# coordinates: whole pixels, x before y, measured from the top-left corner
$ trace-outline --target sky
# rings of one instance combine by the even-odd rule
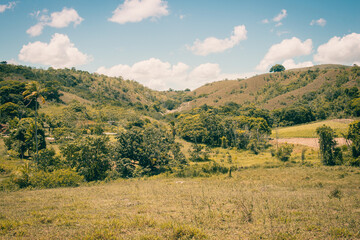
[[[274,64],[282,64],[288,69],[324,64],[360,65],[360,2],[356,0],[305,0],[299,1],[271,0],[104,0],[100,1],[76,0],[49,1],[45,0],[0,0],[0,60],[10,63],[45,69],[50,68],[75,68],[81,70],[138,81],[148,87],[158,90],[196,88],[210,82],[226,79],[244,78],[267,72]]]

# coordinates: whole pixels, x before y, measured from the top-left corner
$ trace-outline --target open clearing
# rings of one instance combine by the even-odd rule
[[[330,167],[286,164],[281,167],[271,168],[250,168],[234,172],[231,179],[226,174],[207,178],[187,178],[183,179],[163,177],[145,179],[121,180],[110,183],[83,187],[10,192],[1,192],[0,197],[0,238],[7,239],[17,238],[32,239],[261,239],[359,239],[360,211],[360,169],[347,167]]]
[[[273,129],[271,136],[272,138],[276,138],[276,136],[279,138],[312,138],[317,137],[316,134],[316,128],[325,125],[330,127],[334,130],[338,137],[342,137],[342,134],[344,134],[347,132],[348,126],[353,120],[351,119],[335,119],[333,120],[328,120],[312,123],[288,127],[284,127],[276,129]]]
[[[318,138],[279,138],[281,139],[273,140],[271,142],[272,144],[276,144],[276,140],[279,144],[282,143],[297,144],[306,146],[314,148],[319,149],[319,145]],[[347,144],[346,139],[342,138],[335,138],[336,143],[337,141],[338,146],[341,146]]]

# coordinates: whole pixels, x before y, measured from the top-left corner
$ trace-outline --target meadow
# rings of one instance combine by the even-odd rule
[[[347,133],[348,125],[354,120],[348,119],[335,119],[331,120],[327,120],[311,123],[299,125],[274,129],[272,131],[271,137],[274,138],[278,137],[279,138],[312,138],[317,137],[316,132],[316,128],[325,125],[330,127],[334,130],[338,137],[342,137],[344,136],[342,135]]]
[[[125,179],[84,184],[77,188],[31,189],[0,193],[0,239],[191,239],[359,239],[360,211],[360,168],[346,166],[328,167],[321,165],[316,150],[296,145],[290,162],[283,163],[272,157],[268,151],[255,155],[250,152],[216,148],[211,150],[211,159],[228,167],[237,166],[233,173],[212,174],[207,177],[195,177],[179,178],[170,173],[147,178]],[[305,161],[300,159],[301,151],[306,148]],[[193,168],[200,167],[208,163],[192,163]],[[16,162],[7,159],[9,166],[17,166]],[[230,154],[232,161],[227,161]]]
[[[29,190],[1,193],[0,198],[1,213],[0,218],[0,236],[4,239],[20,238],[29,239],[356,239],[360,238],[359,226],[360,222],[360,169],[345,167],[310,167],[305,165],[295,164],[290,166],[285,165],[273,168],[260,167],[244,169],[233,173],[231,178],[227,174],[204,178],[181,178],[163,177],[126,180],[119,180],[109,183],[88,185],[75,188],[67,188],[40,190]]]

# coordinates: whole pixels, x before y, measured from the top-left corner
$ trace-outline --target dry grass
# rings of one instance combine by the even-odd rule
[[[354,120],[350,119],[336,119],[332,120],[328,120],[312,123],[287,127],[279,128],[272,131],[271,137],[275,139],[276,135],[280,138],[312,138],[317,137],[316,132],[316,128],[317,128],[324,125],[331,127],[336,133],[339,137],[342,137],[342,134],[346,134],[349,124]]]
[[[24,191],[1,193],[0,198],[1,213],[0,220],[0,236],[5,239],[17,238],[34,239],[239,239],[326,239],[347,238],[356,239],[360,238],[359,232],[360,216],[360,193],[358,187],[360,183],[360,170],[355,168],[335,167],[310,167],[299,166],[284,168],[265,168],[247,169],[233,173],[232,179],[224,175],[205,179],[201,178],[180,179],[168,178],[125,180],[104,184],[76,188]]]

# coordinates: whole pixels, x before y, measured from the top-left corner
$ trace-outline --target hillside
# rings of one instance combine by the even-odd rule
[[[299,69],[289,70],[279,73],[270,73],[259,75],[246,79],[230,80],[226,80],[207,84],[187,94],[195,99],[188,103],[184,103],[179,109],[184,110],[188,110],[206,104],[210,106],[221,106],[227,103],[232,102],[242,105],[255,105],[259,108],[263,108],[271,110],[285,107],[309,98],[313,101],[321,102],[322,98],[331,95],[334,90],[342,88],[350,88],[355,86],[359,89],[360,83],[359,71],[358,67],[352,67],[337,65],[321,65],[312,67]]]
[[[135,81],[129,80],[125,80],[120,77],[111,77],[74,69],[56,69],[50,68],[46,70],[22,66],[6,64],[0,64],[0,81],[18,81],[26,83],[32,81],[38,82],[45,87],[54,89],[60,91],[61,99],[63,103],[67,104],[74,100],[84,103],[94,105],[111,105],[134,108],[138,110],[153,111],[160,112],[165,111],[165,108],[172,108],[178,105],[182,102],[182,96],[186,96],[184,91],[156,91],[148,88]]]

